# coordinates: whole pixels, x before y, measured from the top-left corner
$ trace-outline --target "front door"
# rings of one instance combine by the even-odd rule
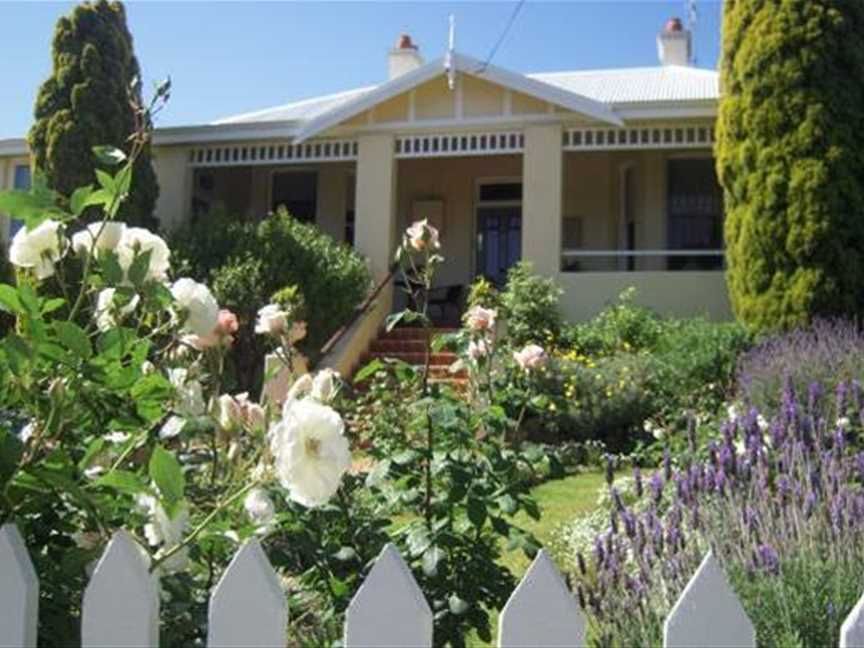
[[[521,206],[477,206],[478,237],[477,274],[485,277],[499,287],[503,287],[506,282],[507,271],[521,259]]]

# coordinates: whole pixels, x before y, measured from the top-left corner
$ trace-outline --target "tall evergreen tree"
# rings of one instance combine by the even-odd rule
[[[52,49],[53,73],[40,87],[35,107],[35,121],[28,138],[35,165],[51,187],[68,196],[77,187],[94,182],[92,146],[111,145],[128,151],[127,139],[134,129],[135,114],[130,100],[140,101],[139,66],[133,52],[132,38],[127,26],[123,3],[99,0],[94,3],[85,2],[74,9],[70,16],[61,18],[56,26]],[[154,226],[153,212],[159,192],[148,145],[136,162],[130,194],[118,217],[130,223]]]
[[[721,90],[716,151],[718,177],[724,189],[726,214],[727,280],[736,317],[754,329],[786,328],[802,324],[817,316],[864,315],[864,3],[860,0],[725,0],[721,65]]]

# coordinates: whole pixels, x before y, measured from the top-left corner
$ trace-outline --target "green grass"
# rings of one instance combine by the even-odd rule
[[[522,511],[514,519],[514,523],[534,534],[542,546],[549,545],[554,532],[562,523],[567,522],[582,514],[590,512],[595,508],[598,491],[604,484],[604,475],[602,471],[592,470],[546,482],[532,489],[531,493],[541,508],[541,520],[534,520]],[[503,554],[502,562],[518,577],[522,577],[531,561],[519,550]]]

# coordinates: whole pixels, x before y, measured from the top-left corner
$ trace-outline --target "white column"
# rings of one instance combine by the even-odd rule
[[[184,147],[153,147],[153,165],[159,187],[159,194],[155,209],[155,216],[159,221],[159,227],[164,230],[175,229],[191,216],[192,169],[188,166],[188,150]]]
[[[394,154],[394,139],[392,135],[360,135],[356,181],[355,237],[355,248],[368,259],[374,276],[379,279],[386,275],[394,254],[396,239],[396,217],[395,208],[397,163]]]
[[[560,269],[563,185],[562,127],[558,124],[534,125],[526,127],[524,135],[522,233],[522,259],[532,262],[535,272],[555,278]]]

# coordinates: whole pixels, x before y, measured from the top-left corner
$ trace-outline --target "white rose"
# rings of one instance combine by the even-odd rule
[[[174,368],[168,370],[168,374],[169,380],[176,390],[177,394],[176,410],[180,414],[187,416],[199,416],[205,413],[206,407],[203,396],[203,389],[201,384],[198,380],[189,378],[187,369],[183,368]]]
[[[487,309],[478,305],[473,307],[466,313],[465,318],[466,324],[468,328],[474,331],[490,331],[494,328],[498,312],[494,309]]]
[[[351,457],[348,441],[344,434],[344,422],[335,410],[312,399],[291,401],[285,408],[284,417],[271,431],[271,447],[273,451],[277,475],[281,484],[288,490],[290,499],[309,507],[319,506],[327,502],[339,488],[343,474],[350,467]]]
[[[125,305],[116,309],[113,303],[116,292],[116,288],[105,288],[98,294],[96,308],[94,315],[97,325],[100,331],[106,331],[118,326],[123,317],[132,313],[138,305],[140,299],[137,294]]]
[[[181,278],[174,282],[171,288],[171,292],[178,305],[186,312],[186,318],[183,327],[188,331],[199,336],[205,336],[213,332],[218,323],[219,306],[209,289],[205,285],[188,278]]]
[[[115,250],[121,241],[125,228],[125,223],[117,221],[100,221],[89,225],[72,236],[72,248],[77,255],[88,255],[95,245],[96,252]]]
[[[335,370],[327,368],[320,371],[316,374],[312,381],[311,389],[310,396],[322,403],[328,403],[335,394],[336,379],[340,376]]]
[[[543,348],[535,344],[530,344],[525,346],[521,351],[514,352],[513,356],[517,363],[523,370],[528,371],[535,370],[547,364],[548,358]]]
[[[171,416],[161,427],[158,435],[161,441],[162,440],[173,438],[180,434],[185,424],[185,419],[179,416]]]
[[[119,244],[116,249],[120,266],[127,274],[136,256],[150,251],[149,265],[145,280],[163,281],[167,279],[167,273],[170,268],[170,250],[163,239],[144,228],[128,227],[123,230]]]
[[[49,219],[44,221],[35,228],[28,231],[26,227],[22,227],[14,236],[9,249],[9,261],[16,266],[23,268],[33,269],[37,279],[41,280],[54,275],[54,264],[65,255],[69,243],[60,232],[61,223]]]
[[[269,304],[259,309],[254,333],[274,335],[281,335],[287,327],[287,313],[281,309],[279,305],[275,304]]]
[[[264,490],[259,488],[253,488],[246,496],[244,500],[244,508],[251,521],[260,527],[268,527],[273,523],[275,516],[275,506],[272,500]]]

